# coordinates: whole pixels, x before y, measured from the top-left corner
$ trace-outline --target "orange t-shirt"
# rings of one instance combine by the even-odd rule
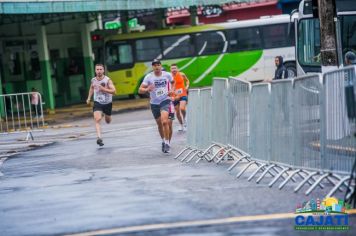
[[[186,96],[187,96],[187,93],[184,82],[184,79],[181,73],[179,72],[177,72],[175,76],[174,74],[173,76],[175,83],[175,93],[181,97]]]

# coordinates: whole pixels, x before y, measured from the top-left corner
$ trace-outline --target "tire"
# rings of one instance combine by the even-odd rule
[[[288,78],[292,78],[297,77],[297,75],[296,64],[291,62],[287,63],[286,62],[285,66],[288,72]]]

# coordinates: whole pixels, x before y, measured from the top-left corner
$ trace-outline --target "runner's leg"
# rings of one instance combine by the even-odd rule
[[[101,138],[101,128],[100,124],[102,117],[102,112],[100,111],[96,111],[94,112],[94,116],[95,126],[98,139],[99,138]]]

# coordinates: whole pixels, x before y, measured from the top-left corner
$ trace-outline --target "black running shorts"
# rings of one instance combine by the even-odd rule
[[[101,111],[102,112],[106,115],[111,116],[112,112],[112,103],[104,104],[102,104],[98,102],[94,101],[93,112],[97,111]]]

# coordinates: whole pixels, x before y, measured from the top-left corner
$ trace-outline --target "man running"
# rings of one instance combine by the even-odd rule
[[[171,67],[171,72],[175,82],[175,99],[174,104],[178,120],[181,126],[178,130],[179,131],[184,131],[186,126],[185,122],[186,118],[186,107],[188,98],[187,93],[187,91],[189,87],[189,81],[186,75],[178,70],[178,68],[176,64],[172,64]]]
[[[92,95],[94,94],[94,98],[93,113],[95,122],[95,126],[97,135],[97,143],[100,147],[104,145],[101,134],[101,127],[100,123],[104,113],[106,123],[111,123],[112,103],[112,96],[116,94],[116,90],[110,78],[104,75],[104,65],[100,64],[95,64],[95,70],[96,76],[91,81],[91,85],[89,91],[87,100],[87,104],[90,104],[90,100]]]
[[[170,152],[170,146],[169,142],[170,138],[169,115],[169,110],[171,102],[171,96],[174,90],[174,81],[170,73],[162,71],[162,66],[159,60],[155,59],[152,63],[153,72],[146,75],[139,89],[140,94],[150,93],[150,99],[151,109],[153,116],[156,121],[158,128],[159,133],[162,139],[162,152],[166,153]],[[169,90],[168,83],[172,83],[172,88]]]

